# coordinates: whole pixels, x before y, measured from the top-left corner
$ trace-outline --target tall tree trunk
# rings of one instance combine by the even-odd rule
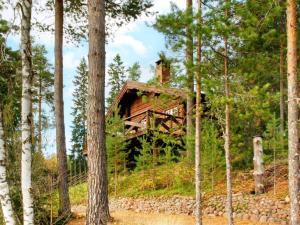
[[[22,71],[22,97],[21,101],[22,113],[22,150],[21,173],[21,184],[23,204],[23,225],[34,225],[34,216],[32,192],[31,177],[31,165],[32,157],[31,153],[33,149],[32,140],[31,133],[32,135],[32,130],[33,116],[31,111],[32,97],[32,85],[33,75],[32,71],[31,50],[31,41],[30,36],[31,24],[31,20],[32,0],[23,0],[21,6],[22,17],[21,22],[21,49]]]
[[[196,221],[196,225],[202,225],[202,220],[201,187],[201,117],[202,113],[201,92],[201,68],[202,46],[202,31],[198,31],[197,40],[198,38],[197,49],[197,72],[196,83],[197,81],[196,90],[196,119],[195,142],[195,177],[196,199],[196,207],[195,211]],[[198,29],[203,26],[202,25],[202,1],[198,0]]]
[[[9,186],[7,182],[6,173],[6,153],[4,139],[4,133],[3,122],[2,109],[0,105],[0,199],[4,221],[6,225],[14,225],[16,224],[15,219],[13,214],[12,203],[9,192]]]
[[[38,105],[38,150],[41,154],[42,152],[42,79],[40,75],[39,77],[39,88]]]
[[[105,97],[104,93],[105,89],[105,7],[105,0],[89,0],[88,3],[89,39],[89,73],[88,90],[87,113],[87,136],[88,158],[88,199],[87,216],[86,225],[99,225],[106,224],[109,218],[108,197],[107,163],[105,140]]]
[[[231,225],[233,224],[233,219],[232,198],[232,186],[231,167],[231,163],[230,144],[231,140],[230,139],[230,106],[228,102],[229,100],[230,95],[229,84],[228,63],[228,46],[227,39],[225,36],[224,41],[225,46],[224,61],[224,67],[225,89],[226,102],[225,109],[225,131],[224,138],[225,142],[224,145],[226,162],[226,166],[227,188],[227,206],[228,224]]]
[[[231,125],[230,120],[230,107],[229,102],[230,94],[229,79],[228,66],[229,68],[228,61],[228,41],[227,34],[225,34],[224,39],[224,81],[226,102],[225,107],[225,124],[224,145],[226,162],[226,166],[227,188],[227,207],[228,225],[233,225],[233,218],[232,197],[232,183],[231,168],[231,164],[230,143],[231,145],[230,129]],[[226,6],[225,13],[225,17],[227,21],[229,18],[229,13],[228,6]],[[226,0],[226,4],[230,4],[230,0]]]
[[[298,113],[297,98],[298,94],[297,79],[297,6],[295,0],[287,0],[287,70],[288,92],[288,150],[289,154],[288,159],[289,167],[289,185],[290,207],[290,213],[291,225],[296,225],[300,224],[299,209],[299,151],[298,128]]]
[[[59,213],[62,215],[66,215],[70,213],[70,204],[68,187],[68,183],[67,170],[68,172],[67,163],[66,147],[65,138],[64,111],[63,92],[63,29],[63,0],[55,0],[55,85],[55,89],[54,93],[55,101],[55,109],[56,131],[56,143],[57,151],[59,188]]]
[[[193,63],[193,37],[191,28],[191,24],[187,24],[186,27],[186,31],[187,35],[186,40],[186,60],[187,82],[187,86],[188,90],[187,103],[186,123],[187,137],[187,155],[188,159],[192,159],[193,145],[193,135],[194,131],[193,118],[193,112],[194,100],[193,102],[194,96],[193,98],[194,92],[194,86]],[[192,16],[193,12],[193,1],[191,0],[186,0],[186,7],[187,15]]]
[[[285,46],[284,42],[284,38],[282,37],[285,32],[284,26],[285,26],[283,19],[281,19],[280,30],[281,30],[280,45],[280,128],[281,136],[283,137],[285,126],[284,128],[284,113],[285,109],[284,96],[284,59],[285,61],[284,50]],[[283,138],[282,138],[281,142],[283,142]]]

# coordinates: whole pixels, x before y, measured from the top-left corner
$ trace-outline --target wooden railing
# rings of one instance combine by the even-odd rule
[[[124,119],[125,127],[125,136],[129,139],[143,135],[152,130],[158,130],[162,132],[173,134],[180,135],[184,134],[184,118],[179,116],[172,115],[165,113],[152,110],[146,110]]]

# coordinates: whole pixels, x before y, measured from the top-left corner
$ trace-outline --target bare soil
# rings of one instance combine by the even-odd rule
[[[149,214],[132,212],[130,211],[118,211],[110,214],[113,218],[114,222],[109,223],[109,225],[194,225],[195,221],[192,216],[176,215],[157,214],[153,213]],[[227,223],[226,218],[220,217],[205,217],[203,221],[204,225],[226,225]],[[236,225],[274,225],[276,224],[254,222],[238,220],[234,220]],[[79,214],[78,217],[71,221],[69,225],[85,225],[85,216]]]

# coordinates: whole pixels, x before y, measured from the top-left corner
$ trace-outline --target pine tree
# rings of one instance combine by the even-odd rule
[[[106,124],[106,134],[107,132],[106,144],[108,155],[108,173],[113,174],[114,180],[114,189],[115,195],[117,195],[118,181],[119,173],[125,170],[126,170],[126,163],[127,163],[126,159],[129,152],[125,152],[125,150],[127,145],[124,133],[124,122],[120,116],[119,115],[118,111],[116,111],[113,116],[109,118]]]
[[[74,85],[73,98],[72,117],[73,115],[72,135],[71,140],[72,144],[71,153],[70,157],[71,157],[72,168],[73,168],[75,172],[81,171],[85,166],[85,160],[83,156],[83,151],[86,139],[86,124],[87,116],[86,118],[87,95],[88,71],[87,64],[84,57],[77,68],[77,73],[74,78],[73,83]]]
[[[299,201],[299,181],[299,152],[298,115],[298,106],[297,102],[298,96],[297,73],[297,5],[295,0],[288,0],[287,3],[287,67],[288,89],[288,148],[289,152],[288,156],[289,172],[289,195],[291,200],[290,203],[290,217],[291,225],[296,225],[300,224],[300,219],[299,212],[300,214]]]
[[[32,50],[33,54],[32,62],[33,64],[33,70],[35,75],[33,81],[33,109],[38,112],[38,128],[37,137],[38,143],[37,148],[40,153],[42,153],[42,148],[43,144],[42,139],[42,133],[43,129],[48,127],[49,121],[49,117],[43,110],[42,103],[47,104],[53,110],[54,83],[54,76],[52,70],[52,65],[48,61],[46,57],[47,51],[45,46],[39,45],[35,45]]]
[[[109,219],[108,192],[107,167],[107,156],[105,138],[106,138],[105,129],[105,48],[105,0],[88,0],[88,7],[89,33],[89,69],[88,90],[87,113],[87,138],[88,160],[88,200],[86,224],[89,225],[106,225]]]
[[[202,4],[201,0],[198,0],[198,21],[197,26],[198,24],[197,47],[197,65],[196,88],[196,111],[195,134],[195,179],[196,201],[196,207],[195,211],[196,219],[196,225],[202,225],[202,213],[201,190],[201,124],[202,108],[201,97],[202,99],[201,92],[201,74],[202,52],[202,37],[201,33],[202,23]]]
[[[55,89],[54,93],[55,105],[55,112],[56,134],[56,143],[57,157],[59,168],[59,212],[62,216],[66,216],[71,212],[70,205],[69,192],[68,188],[67,165],[67,154],[66,150],[65,129],[64,111],[63,90],[63,37],[64,15],[64,0],[55,0],[55,6],[54,4],[55,12],[55,50],[54,48],[55,56]]]
[[[128,79],[134,81],[138,81],[140,79],[141,73],[141,68],[139,63],[137,62],[134,63],[134,64],[127,69],[128,75]]]
[[[119,54],[117,54],[114,58],[112,63],[108,65],[108,75],[109,79],[108,80],[108,84],[110,87],[109,98],[108,96],[106,100],[107,104],[107,107],[109,107],[112,103],[122,87],[125,82],[126,74],[126,70],[123,62]]]

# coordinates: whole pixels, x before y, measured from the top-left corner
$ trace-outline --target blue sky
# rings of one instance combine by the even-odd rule
[[[153,75],[150,69],[158,58],[158,53],[165,49],[164,37],[152,28],[146,25],[146,23],[151,24],[155,20],[155,16],[147,17],[143,16],[136,21],[130,23],[116,30],[113,37],[109,39],[109,41],[106,47],[106,61],[108,65],[116,54],[120,54],[123,61],[126,66],[130,66],[135,62],[139,62],[142,69],[142,74],[141,81],[148,81]],[[64,57],[64,92],[65,114],[66,138],[67,149],[70,150],[71,145],[70,141],[71,133],[72,118],[71,114],[73,85],[72,81],[76,71],[76,68],[83,57],[87,58],[88,48],[88,43],[82,42],[78,47],[70,43],[65,44],[63,55]],[[54,61],[54,39],[52,33],[40,33],[37,31],[33,30],[32,33],[36,43],[45,45],[48,52],[47,57],[52,65]],[[171,1],[175,3],[180,7],[185,7],[185,1],[181,0],[153,0],[154,6],[152,10],[161,14],[169,12]],[[44,138],[47,146],[44,154],[48,155],[55,153],[55,132],[53,129],[48,131]],[[20,40],[18,34],[9,36],[7,44],[15,49],[19,47]],[[43,15],[33,12],[33,20],[41,20],[41,18],[47,18],[51,23],[54,19],[53,15]],[[9,8],[4,12],[3,17],[9,20],[13,17],[13,12]],[[110,88],[106,87],[106,94]]]

